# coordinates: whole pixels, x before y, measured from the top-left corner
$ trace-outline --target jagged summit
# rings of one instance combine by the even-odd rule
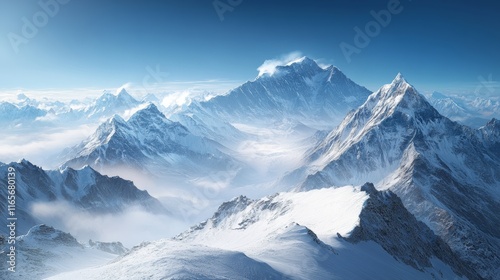
[[[405,78],[404,77],[401,72],[398,72],[398,73],[394,79],[392,83],[395,83],[406,82]]]
[[[137,111],[134,115],[154,115],[163,116],[164,119],[165,117],[163,113],[162,113],[154,103],[149,102],[145,107]]]
[[[266,69],[261,71],[255,80],[262,79],[267,79],[275,77],[285,76],[292,75],[300,75],[311,76],[316,74],[323,70],[315,61],[309,58],[304,56],[304,57],[294,60],[283,65],[270,66],[266,67]]]
[[[291,62],[285,65],[286,66],[291,66],[299,69],[310,68],[320,68],[316,62],[312,59],[308,57],[305,56],[297,60]]]
[[[306,125],[321,122],[326,126],[331,127],[335,126],[347,112],[362,104],[371,92],[367,89],[358,85],[348,78],[336,67],[321,68],[314,60],[305,57],[286,65],[276,66],[274,72],[268,69],[270,74],[261,75],[257,79],[247,82],[224,95],[218,96],[199,104],[202,110],[191,105],[192,114],[202,114],[207,112],[221,118],[236,122],[266,123],[283,121],[284,118],[300,122]]]
[[[405,117],[412,119],[419,119],[420,121],[427,122],[442,117],[416,89],[403,77],[401,73],[398,74],[391,83],[383,86],[377,91],[368,97],[367,101],[356,111],[358,115],[362,115],[366,118],[368,116],[373,120],[373,124],[379,123],[385,119],[396,114],[394,113],[401,114]],[[344,121],[351,122],[357,116],[348,116]]]
[[[409,89],[410,91],[411,88],[412,92],[416,92],[416,90],[412,85],[408,83],[401,73],[398,73],[391,83],[383,86],[379,89],[379,92],[383,95],[381,96],[385,96],[397,93],[397,94],[406,93]]]
[[[32,227],[27,234],[19,236],[18,241],[23,242],[31,243],[38,242],[43,242],[46,244],[55,244],[60,245],[62,244],[68,246],[82,247],[74,237],[70,234],[56,229],[50,226],[44,224],[40,224]]]
[[[127,97],[125,96],[130,96],[130,95],[125,88],[121,88],[117,95],[118,96],[122,96]]]

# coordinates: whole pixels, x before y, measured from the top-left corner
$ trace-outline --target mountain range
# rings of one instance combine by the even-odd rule
[[[500,99],[493,96],[487,97],[472,95],[456,95],[450,96],[437,92],[433,92],[431,95],[427,96],[429,103],[443,115],[453,120],[472,127],[474,128],[478,128],[482,126],[492,118],[500,118]]]
[[[223,170],[238,163],[226,153],[228,149],[217,142],[193,134],[185,127],[179,123],[167,119],[154,104],[150,103],[136,112],[127,120],[116,115],[101,124],[93,134],[77,146],[69,150],[63,158],[68,160],[62,165],[77,168],[88,165],[101,171],[124,168],[139,170],[145,174],[159,178],[171,175],[190,178],[190,174],[208,174],[212,171]]]
[[[436,93],[426,98],[400,74],[373,93],[355,83],[334,66],[321,67],[312,59],[302,58],[281,66],[221,95],[172,110],[161,106],[159,99],[150,94],[139,102],[122,89],[117,96],[106,92],[98,99],[69,110],[55,110],[69,105],[54,103],[50,110],[40,109],[38,103],[22,96],[17,105],[2,103],[5,111],[30,110],[32,117],[23,120],[20,113],[7,121],[12,127],[49,119],[48,114],[62,120],[74,119],[81,123],[99,122],[97,129],[79,144],[63,151],[60,170],[47,171],[26,161],[0,165],[0,176],[5,178],[8,165],[17,171],[19,231],[67,237],[63,241],[78,247],[70,235],[40,224],[45,222],[32,213],[34,203],[51,203],[61,201],[88,213],[119,213],[135,205],[149,212],[176,215],[196,210],[205,221],[172,238],[144,243],[131,249],[111,263],[56,275],[53,279],[83,278],[88,279],[116,279],[126,274],[129,279],[227,278],[234,279],[495,279],[500,272],[500,121],[486,118],[499,113],[494,101],[478,98],[466,101]],[[125,178],[135,170],[140,178],[155,177],[165,192],[178,191],[187,203],[164,199],[162,203],[126,180],[108,175],[120,169]],[[120,246],[92,243],[115,254]],[[213,204],[238,194],[215,209]],[[0,201],[0,208],[6,208],[5,201]],[[0,182],[0,188],[6,189],[5,182]],[[43,254],[47,248],[35,249]],[[175,208],[182,209],[177,212],[167,212]]]
[[[55,205],[57,203],[67,203],[80,211],[97,214],[119,213],[135,205],[148,212],[160,214],[167,214],[166,209],[158,200],[150,196],[147,191],[141,191],[134,186],[133,182],[116,177],[110,177],[102,175],[90,167],[86,166],[78,170],[67,168],[59,170],[44,170],[26,160],[8,164],[0,163],[0,177],[7,178],[8,167],[14,168],[16,176],[16,217],[18,221],[17,231],[22,234],[41,222],[33,206],[38,203],[47,203]],[[2,180],[0,186],[6,198],[7,182]],[[7,199],[0,200],[0,207],[7,210]],[[2,219],[7,220],[7,212],[2,210]],[[1,228],[0,233],[7,234],[7,228]]]
[[[294,176],[306,176],[298,188],[302,190],[348,184],[359,184],[363,181],[370,180],[374,182],[378,189],[390,189],[401,198],[406,208],[420,220],[424,222],[445,241],[455,251],[484,277],[490,279],[497,275],[500,262],[499,248],[500,242],[498,229],[500,204],[500,159],[496,150],[498,130],[495,126],[496,119],[483,128],[475,129],[458,124],[441,115],[399,74],[391,84],[386,85],[368,97],[367,101],[355,111],[351,112],[337,128],[333,130],[315,147],[309,151],[306,166],[295,172]]]

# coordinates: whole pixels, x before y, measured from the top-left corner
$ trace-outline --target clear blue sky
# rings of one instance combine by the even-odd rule
[[[17,54],[11,44],[12,34],[22,36],[23,16],[32,23],[35,19],[44,24],[39,2],[52,2],[48,0],[26,0],[8,1],[2,0],[0,6],[0,89],[26,88],[30,89],[47,88],[117,87],[127,82],[141,83],[149,71],[145,68],[159,66],[162,72],[168,72],[167,81],[194,81],[205,80],[244,81],[253,79],[258,73],[256,69],[267,59],[271,59],[296,50],[326,64],[334,64],[355,81],[374,90],[382,84],[389,82],[398,72],[402,72],[407,79],[422,90],[474,87],[481,82],[479,76],[500,80],[500,3],[493,1],[434,1],[400,0],[401,12],[392,15],[391,21],[358,53],[351,55],[351,62],[347,61],[339,46],[343,42],[354,46],[355,26],[363,29],[374,19],[370,12],[385,9],[390,1],[336,1],[244,0],[231,11],[225,12],[221,20],[211,0],[134,1],[128,0],[71,0],[62,6],[26,43],[19,43]],[[224,4],[238,0],[219,0]]]

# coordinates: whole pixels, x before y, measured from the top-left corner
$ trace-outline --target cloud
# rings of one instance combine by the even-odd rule
[[[59,163],[56,156],[65,148],[73,146],[79,143],[88,136],[96,129],[95,125],[82,125],[70,128],[66,127],[54,128],[47,127],[33,128],[28,128],[18,131],[11,131],[4,137],[0,138],[0,161],[10,162],[24,158],[29,160],[35,164],[48,168],[55,168]]]
[[[162,101],[162,105],[167,108],[174,106],[174,107],[178,106],[189,105],[193,99],[190,97],[195,95],[195,93],[189,91],[189,90],[179,92],[175,92],[164,97]]]
[[[32,215],[41,220],[46,224],[54,227],[65,232],[69,232],[79,240],[84,243],[90,239],[106,242],[120,241],[127,247],[135,246],[144,241],[148,241],[172,237],[189,228],[189,225],[185,222],[177,220],[165,215],[157,215],[149,213],[137,207],[131,207],[121,213],[109,214],[100,214],[90,213],[76,208],[65,202],[51,202],[49,203],[34,203],[31,208]]]
[[[256,69],[259,71],[259,76],[266,74],[272,75],[275,71],[277,66],[281,66],[286,65],[303,57],[302,53],[297,51],[296,51],[283,55],[279,58],[264,61],[264,63]]]
[[[209,91],[205,90],[207,89],[197,87],[193,87],[185,90],[177,91],[172,93],[166,94],[161,101],[161,105],[169,110],[169,111],[178,109],[190,105],[194,101],[205,101],[210,99],[218,95],[223,94]]]
[[[150,105],[150,103],[143,103],[131,109],[125,111],[122,116],[125,120],[127,120],[133,115],[137,112],[143,109],[144,109]]]

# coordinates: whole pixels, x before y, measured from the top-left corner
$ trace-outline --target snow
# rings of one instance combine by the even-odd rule
[[[222,250],[205,246],[184,244],[175,241],[162,240],[142,245],[125,256],[106,266],[64,273],[47,279],[55,280],[60,279],[98,279],[107,280],[123,278],[130,279],[234,279],[282,279],[282,275],[274,270],[268,265],[254,260],[239,252]]]
[[[222,96],[204,99],[212,94],[204,93],[193,99],[190,90],[146,96],[140,103],[121,87],[116,93],[104,92],[98,99],[67,102],[36,100],[20,93],[14,101],[0,103],[0,115],[9,132],[0,142],[0,157],[3,161],[14,156],[34,157],[36,151],[41,151],[37,159],[55,166],[53,155],[47,156],[45,149],[58,150],[63,146],[85,141],[69,153],[80,168],[87,164],[133,180],[152,190],[172,211],[177,220],[168,223],[185,225],[208,217],[218,204],[234,196],[245,195],[255,200],[241,197],[226,204],[235,208],[180,236],[179,240],[161,240],[141,246],[125,257],[103,266],[109,256],[88,248],[41,248],[62,257],[43,262],[58,271],[78,269],[83,264],[94,268],[59,275],[54,279],[75,278],[115,279],[125,273],[132,278],[194,277],[242,279],[270,277],[356,279],[382,275],[384,279],[456,278],[448,265],[432,258],[433,269],[418,271],[396,260],[378,244],[370,240],[354,244],[344,240],[359,223],[359,215],[368,198],[367,194],[351,186],[373,181],[379,190],[392,190],[401,196],[407,208],[439,234],[463,257],[479,267],[482,276],[494,275],[499,262],[494,258],[483,260],[483,255],[496,253],[498,231],[496,227],[499,198],[497,136],[494,127],[474,130],[460,126],[439,115],[399,73],[393,81],[372,94],[349,79],[336,67],[321,67],[311,59],[296,53],[284,58],[267,61],[259,68],[259,76]],[[95,180],[95,172],[86,166],[72,177],[76,187],[62,187],[72,169],[35,173],[42,183],[27,191],[21,189],[21,196],[54,204],[51,199],[69,196],[74,202],[84,197]],[[434,94],[427,98],[439,111],[453,119],[477,126],[486,123],[485,118],[499,115],[500,101],[496,98]],[[103,194],[97,205],[128,206]],[[273,195],[277,191],[287,191],[295,187],[299,190],[327,187],[306,192],[283,192]],[[44,175],[54,184],[45,190]],[[29,177],[20,177],[18,183],[24,187]],[[37,242],[25,238],[25,243],[34,246]],[[139,224],[147,226],[150,220],[143,218]],[[331,133],[317,132],[327,128]],[[359,105],[358,109],[341,118]],[[165,230],[167,236],[173,232]]]
[[[381,279],[459,279],[449,267],[437,259],[432,259],[433,267],[417,270],[397,260],[373,241],[366,241],[352,243],[345,240],[353,228],[359,225],[359,216],[368,198],[368,194],[351,185],[346,187],[322,189],[296,193],[281,193],[253,201],[243,197],[239,197],[222,205],[212,219],[195,227],[172,240],[161,240],[142,244],[123,257],[106,265],[61,274],[48,279],[115,279],[127,274],[127,279],[175,279],[179,278],[218,279],[364,279],[374,276]]]
[[[195,234],[194,240],[198,243],[226,249],[240,249],[245,246],[265,239],[267,235],[286,227],[292,223],[296,223],[311,229],[322,239],[329,240],[336,237],[337,232],[346,237],[357,224],[358,218],[364,202],[368,197],[365,192],[358,191],[353,187],[344,187],[336,189],[332,188],[295,193],[281,193],[274,197],[267,197],[253,203],[240,213],[235,214],[224,220],[222,225],[212,228],[207,228],[206,232],[208,236]],[[263,211],[255,216],[254,209],[264,203],[275,205],[273,211]],[[252,222],[245,231],[234,230],[247,220]]]
[[[117,255],[101,251],[94,248],[90,248],[79,243],[70,235],[43,225],[34,226],[26,235],[19,236],[16,241],[16,258],[17,260],[16,271],[10,279],[40,279],[68,271],[104,265],[117,257]],[[0,279],[5,279],[2,274]],[[0,254],[2,260],[4,256]]]

